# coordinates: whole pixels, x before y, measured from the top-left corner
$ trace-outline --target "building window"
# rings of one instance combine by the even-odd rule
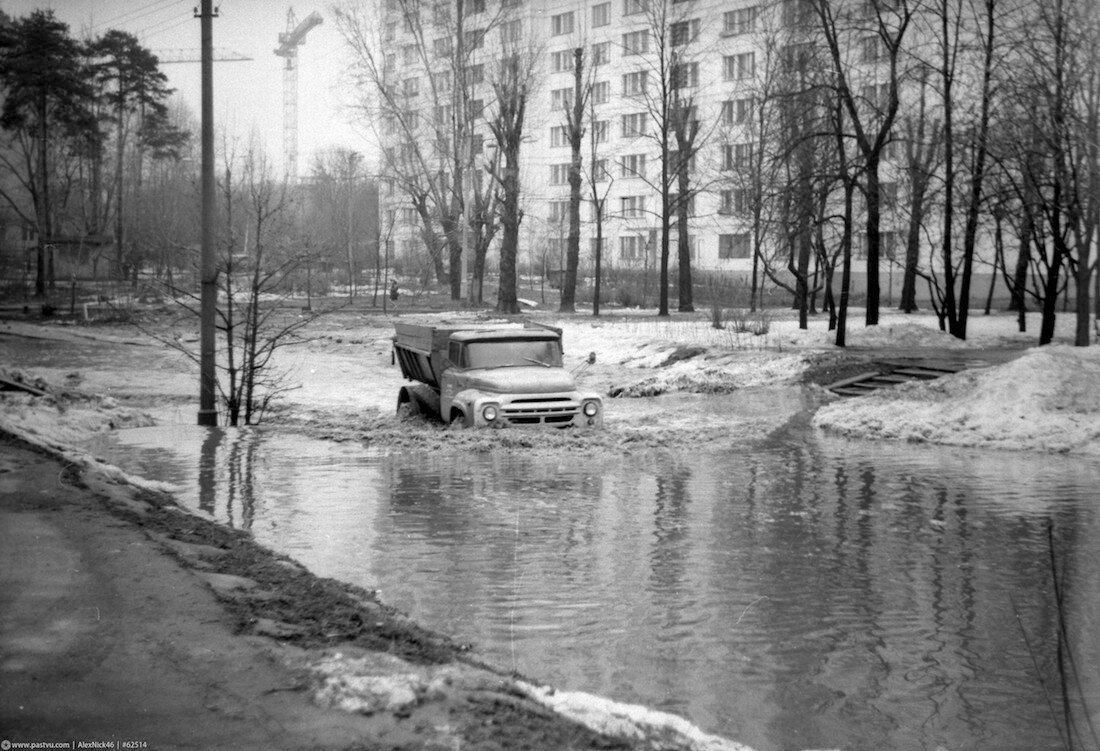
[[[723,146],[722,170],[743,170],[748,169],[751,165],[753,153],[753,143],[749,143],[729,144]]]
[[[885,208],[892,208],[898,205],[898,183],[890,181],[889,182],[880,182],[879,187],[879,191],[880,205]]]
[[[610,81],[602,81],[594,84],[592,88],[591,95],[593,104],[599,105],[608,103],[610,99]]]
[[[555,36],[573,33],[573,11],[563,13],[551,16],[551,33]]]
[[[414,78],[405,79],[402,84],[404,96],[412,98],[419,95],[419,78],[413,77]]]
[[[670,82],[672,89],[681,88],[694,87],[698,85],[698,63],[694,62],[675,64],[671,70]]]
[[[395,40],[396,36],[396,22],[389,22],[384,25],[383,30],[383,35],[382,37],[384,42],[391,42]]]
[[[472,134],[469,138],[470,153],[473,155],[479,155],[483,152],[484,144],[484,136],[481,134]]]
[[[645,216],[645,212],[646,196],[624,196],[620,198],[620,213],[623,218],[640,218]]]
[[[751,214],[751,193],[749,189],[741,188],[736,189],[728,189],[720,191],[720,198],[719,213],[726,215],[734,214],[741,215]]]
[[[622,44],[624,55],[629,55],[642,54],[648,52],[648,44],[649,36],[648,31],[643,30],[622,34]]]
[[[451,80],[449,71],[442,71],[431,74],[431,81],[433,88],[437,95],[442,95],[449,94],[451,90]]]
[[[467,83],[471,85],[481,84],[484,80],[484,65],[480,63],[466,66],[465,70]]]
[[[626,178],[644,178],[646,169],[646,154],[632,154],[623,156],[620,163],[621,177]]]
[[[574,51],[570,49],[551,53],[551,58],[552,68],[554,72],[565,72],[574,70]]]
[[[551,165],[550,184],[555,185],[562,185],[567,184],[569,173],[571,166],[569,163]]]
[[[750,258],[752,256],[751,235],[745,231],[745,233],[723,234],[719,236],[719,260]]]
[[[631,15],[643,12],[645,9],[645,0],[623,0],[623,15]]]
[[[752,78],[755,72],[755,56],[753,52],[748,52],[735,55],[727,56],[723,57],[724,80],[743,80]]]
[[[475,50],[479,49],[483,46],[485,34],[485,29],[473,29],[465,32],[465,45],[468,50]]]
[[[753,33],[755,29],[758,12],[757,6],[749,6],[749,7],[728,11],[723,14],[723,34],[729,36]]]
[[[623,74],[622,79],[622,94],[625,96],[639,95],[645,92],[647,81],[647,71],[644,70]]]
[[[468,105],[469,118],[472,120],[481,118],[484,114],[484,102],[480,99],[470,99]]]
[[[884,55],[882,54],[883,50],[881,39],[876,35],[872,35],[862,38],[860,43],[861,51],[861,58],[863,62],[876,62],[881,59]]]
[[[573,100],[573,87],[551,90],[551,105],[552,111],[556,111],[571,108]]]
[[[443,38],[434,39],[433,45],[434,53],[437,58],[443,58],[448,57],[451,53],[451,37],[445,37]]]
[[[700,19],[694,19],[690,20],[675,22],[671,25],[670,34],[671,42],[673,46],[680,46],[685,45],[696,40],[699,34],[701,24]]]
[[[417,49],[415,45],[404,45],[402,48],[402,59],[404,65],[410,65],[415,64],[417,57]]]
[[[678,192],[670,193],[670,207],[672,215],[678,215],[686,210],[687,217],[691,217],[695,216],[695,194],[690,194],[683,200]]]
[[[646,124],[646,112],[627,114],[622,116],[622,128],[621,135],[625,138],[635,138],[644,135]]]
[[[609,121],[605,120],[600,121],[596,121],[593,126],[593,133],[596,143],[603,143],[607,142],[609,134]]]
[[[567,126],[552,126],[550,133],[550,142],[551,147],[561,147],[569,145],[568,130]]]
[[[755,102],[753,97],[747,97],[723,102],[722,106],[721,117],[723,124],[728,125],[744,125],[750,123],[752,120],[755,108]]]
[[[596,159],[592,167],[592,175],[593,181],[597,183],[601,182],[605,182],[609,179],[610,175],[608,174],[607,161],[606,159]]]
[[[871,107],[878,111],[883,112],[888,109],[890,102],[890,85],[887,83],[866,85],[861,88],[861,96]]]
[[[879,249],[880,258],[884,258],[892,260],[896,258],[897,251],[900,245],[902,234],[898,231],[889,230],[880,232],[879,239],[880,244]],[[861,232],[853,236],[853,257],[857,259],[865,259],[867,255],[867,235]]]
[[[597,43],[592,45],[592,65],[594,67],[606,64],[610,62],[611,50],[611,42]]]
[[[597,28],[609,25],[611,20],[611,2],[603,2],[592,7],[592,25]]]
[[[793,27],[800,27],[809,25],[812,21],[814,16],[815,10],[810,0],[783,0],[781,12],[783,22],[786,26]]]
[[[501,38],[504,43],[512,43],[519,42],[522,38],[522,21],[518,19],[504,22],[501,27]]]
[[[626,236],[620,236],[620,259],[624,261],[631,261],[643,259],[645,255],[646,245],[646,237],[638,235],[630,235]]]
[[[569,203],[568,199],[558,201],[549,201],[548,222],[555,224],[562,222],[568,219]]]
[[[670,170],[674,173],[678,173],[680,167],[681,151],[677,150],[673,150],[669,152],[669,160]],[[694,174],[696,165],[695,160],[695,154],[691,153],[687,158],[687,162],[686,166],[688,174]]]
[[[484,12],[486,8],[485,0],[465,0],[465,4],[464,8],[466,15],[471,15]]]

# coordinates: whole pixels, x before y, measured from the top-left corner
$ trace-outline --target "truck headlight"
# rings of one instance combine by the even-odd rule
[[[582,410],[585,416],[589,417],[593,417],[599,412],[599,406],[597,402],[593,401],[588,401],[584,403]]]
[[[499,411],[496,405],[488,404],[483,407],[482,412],[482,416],[486,422],[494,422],[498,416]]]

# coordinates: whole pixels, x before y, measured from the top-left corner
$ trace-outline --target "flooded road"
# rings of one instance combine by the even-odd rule
[[[1059,574],[1068,641],[1060,656],[1074,658],[1081,680],[1067,683],[1072,715],[1086,734],[1081,700],[1100,711],[1100,517],[1095,499],[1100,463],[1089,459],[848,442],[795,431],[760,448],[704,453],[653,451],[630,455],[563,456],[536,452],[383,451],[274,432],[173,426],[120,431],[92,452],[130,471],[176,484],[182,501],[301,561],[315,572],[379,590],[381,598],[426,625],[473,644],[483,659],[542,681],[676,712],[703,728],[764,750],[834,747],[849,749],[1030,749],[1062,747],[1064,709],[1059,664],[1059,622],[1050,551]]]

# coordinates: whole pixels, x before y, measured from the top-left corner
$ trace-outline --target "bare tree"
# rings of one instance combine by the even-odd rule
[[[493,175],[501,190],[499,202],[502,237],[500,252],[500,280],[497,305],[498,312],[519,313],[517,293],[517,262],[519,231],[522,215],[520,204],[520,150],[522,145],[528,97],[535,68],[534,64],[535,54],[511,49],[512,54],[503,55],[497,67],[492,86],[495,97],[495,112],[488,125],[495,139],[500,156]]]
[[[1097,25],[1095,4],[1086,0],[1057,0],[1028,8],[1014,40],[1023,65],[1012,69],[1009,113],[1011,137],[1005,139],[1007,171],[1023,212],[1034,211],[1024,226],[1029,232],[1029,260],[1033,284],[1028,291],[1041,304],[1040,345],[1053,341],[1059,296],[1063,294],[1071,277],[1076,285],[1077,300],[1075,342],[1083,346],[1089,343],[1091,248],[1097,234],[1096,179],[1099,169],[1096,164],[1097,88]]]
[[[256,424],[288,387],[285,372],[276,368],[272,359],[277,350],[303,341],[303,329],[323,313],[285,304],[294,292],[293,275],[310,260],[299,249],[289,246],[284,239],[294,236],[287,182],[275,176],[270,161],[253,138],[241,158],[229,144],[223,151],[222,175],[219,188],[223,208],[219,266],[220,303],[217,312],[216,328],[225,343],[217,367],[217,386],[229,425]],[[171,287],[173,294],[182,299],[186,312],[198,316],[198,295],[190,288]],[[199,355],[177,340],[161,339],[198,363]]]
[[[882,200],[879,170],[884,149],[891,138],[891,133],[899,108],[899,88],[902,78],[899,68],[903,43],[913,17],[914,9],[909,0],[869,0],[862,4],[842,3],[835,0],[795,0],[796,14],[804,19],[810,11],[815,15],[831,65],[837,94],[846,111],[846,121],[863,161],[861,169],[865,179],[864,194],[866,206],[866,256],[867,292],[866,325],[878,324],[880,303],[881,209]],[[859,45],[859,38],[872,38],[877,48],[878,70],[886,79],[865,84],[857,91],[852,77],[853,69],[846,59]]]
[[[638,68],[624,75],[624,96],[643,110],[624,116],[623,136],[647,138],[657,149],[657,174],[653,175],[626,164],[623,169],[640,177],[657,192],[660,206],[653,213],[658,221],[659,280],[658,316],[669,316],[669,272],[673,221],[677,216],[681,309],[691,310],[691,262],[687,225],[693,199],[698,190],[692,178],[694,158],[715,125],[701,126],[693,92],[699,85],[698,40],[703,19],[689,16],[690,8],[676,8],[676,0],[638,0],[637,5],[645,23],[641,30],[623,34],[623,54],[639,60]]]

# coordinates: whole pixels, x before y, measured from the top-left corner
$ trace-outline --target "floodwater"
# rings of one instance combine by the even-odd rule
[[[434,451],[393,453],[273,432],[172,426],[124,431],[94,453],[137,473],[179,484],[181,500],[300,560],[315,572],[378,590],[382,599],[426,625],[473,644],[482,659],[541,681],[681,714],[704,729],[767,751],[813,748],[923,750],[1064,748],[1067,715],[1080,742],[1094,743],[1085,716],[1100,722],[1100,464],[1092,459],[844,441],[817,436],[800,427],[760,447],[709,453],[665,451],[609,456]]]

